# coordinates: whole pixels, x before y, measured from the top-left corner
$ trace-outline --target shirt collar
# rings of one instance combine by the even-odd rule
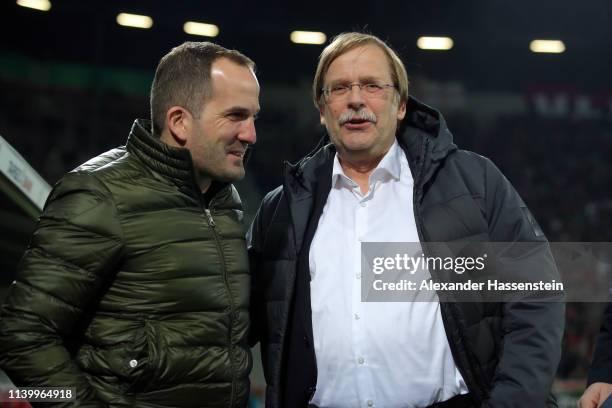
[[[394,143],[373,172],[372,175],[378,174],[382,174],[386,173],[396,180],[399,180],[401,172],[401,157],[402,151],[398,144],[397,139],[394,139]]]
[[[396,139],[395,139],[393,144],[373,171],[370,176],[370,183],[376,180],[384,180],[386,174],[396,180],[400,180],[401,168],[401,154],[403,153]],[[351,185],[356,185],[356,183],[346,176],[339,161],[338,153],[335,153],[332,174],[332,186],[340,179],[343,180]]]

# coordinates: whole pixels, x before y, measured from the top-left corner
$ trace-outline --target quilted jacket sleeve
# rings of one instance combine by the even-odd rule
[[[5,302],[0,311],[0,366],[17,386],[57,386],[76,387],[78,406],[96,407],[103,406],[84,374],[72,358],[69,344],[80,334],[79,329],[92,315],[107,283],[111,278],[122,252],[122,235],[114,203],[106,187],[93,176],[85,173],[69,173],[54,188],[46,204],[28,248],[20,263],[17,279],[11,286]]]
[[[534,407],[557,406],[550,394],[551,385],[560,359],[562,338],[564,327],[564,306],[563,299],[555,298],[550,301],[529,301],[529,299],[504,303],[502,323],[503,337],[499,362],[494,376],[490,396],[483,406],[496,408],[513,407]],[[492,163],[487,160],[486,167],[486,201],[490,236],[492,241],[509,243],[518,242],[533,242],[528,253],[523,253],[516,262],[517,268],[524,264],[527,255],[531,269],[536,266],[541,276],[555,277],[559,281],[557,269],[545,236],[524,203],[510,183]]]

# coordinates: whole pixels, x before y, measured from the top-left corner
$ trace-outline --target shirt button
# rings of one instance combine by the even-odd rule
[[[133,359],[129,361],[129,365],[131,368],[135,368],[138,364],[138,361],[134,359]]]
[[[356,279],[360,279],[361,278],[361,274],[359,273],[356,274]]]
[[[368,407],[370,407],[374,406],[374,402],[372,400],[368,400],[367,403]]]
[[[355,312],[354,317],[355,320],[359,320],[360,318],[360,316],[356,313]]]
[[[363,357],[359,357],[358,359],[358,363],[361,365],[364,364],[365,361]]]
[[[367,203],[365,202],[361,202],[360,205],[362,207],[367,207]]]

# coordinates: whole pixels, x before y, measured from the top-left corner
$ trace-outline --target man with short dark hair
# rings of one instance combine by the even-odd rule
[[[151,121],[135,120],[126,144],[94,158],[65,175],[52,191],[0,315],[0,366],[18,386],[76,387],[76,402],[65,406],[108,407],[245,407],[248,398],[251,355],[247,342],[249,277],[240,198],[231,183],[243,177],[246,149],[256,141],[254,121],[259,108],[259,89],[252,60],[239,53],[208,42],[189,42],[175,48],[160,60],[151,89]]]
[[[555,403],[547,398],[560,356],[564,317],[561,302],[456,303],[439,301],[437,296],[426,302],[362,302],[362,242],[524,242],[533,242],[533,253],[554,276],[556,270],[543,233],[512,186],[488,159],[457,148],[440,112],[408,96],[408,78],[401,60],[387,44],[370,34],[346,33],[338,36],[322,51],[313,84],[314,101],[329,136],[318,148],[295,165],[286,164],[283,184],[265,197],[248,234],[253,290],[251,300],[253,341],[260,340],[267,384],[266,401],[267,407],[405,407],[418,408],[517,407],[541,408]],[[438,271],[431,269],[431,278],[437,280]]]

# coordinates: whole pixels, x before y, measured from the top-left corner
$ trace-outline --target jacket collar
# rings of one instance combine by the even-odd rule
[[[169,146],[150,133],[151,121],[143,119],[136,119],[133,124],[127,142],[127,151],[136,156],[155,173],[169,180],[178,186],[179,190],[202,201],[203,196],[196,182],[191,154],[188,149]],[[231,184],[213,181],[209,189],[209,195],[214,196],[215,208],[241,208],[241,203],[238,193]]]
[[[295,165],[285,162],[283,191],[285,191],[289,204],[290,214],[294,228],[295,249],[301,250],[304,237],[315,199],[315,197],[322,198],[327,196],[331,187],[331,180],[333,161],[335,153],[335,147],[330,144],[326,144],[318,149],[314,154],[307,156]]]
[[[331,178],[333,163],[333,159],[336,152],[335,146],[330,143],[325,138],[319,143],[317,150],[303,158],[295,164],[285,162],[284,175],[285,183],[285,187],[294,194],[313,194],[320,177],[327,175]],[[327,144],[323,143],[327,141]]]
[[[142,119],[138,119],[134,121],[127,142],[127,151],[135,155],[145,163],[145,165],[155,172],[171,180],[180,187],[187,187],[197,189],[195,183],[195,176],[193,172],[193,164],[190,152],[186,149],[169,146],[158,138],[153,136],[150,132],[150,121]]]

